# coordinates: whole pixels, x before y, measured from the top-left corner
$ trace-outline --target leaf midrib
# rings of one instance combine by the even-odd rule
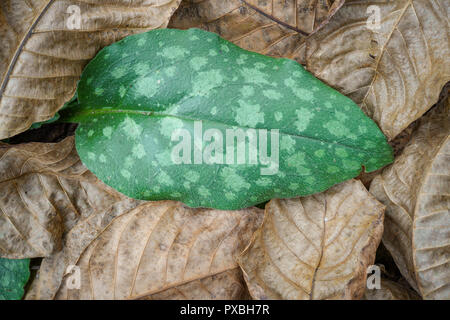
[[[134,110],[112,109],[94,109],[96,110],[76,112],[74,115],[79,116],[102,115],[103,114],[134,114],[139,115],[150,116],[171,117],[186,121],[205,121],[211,123],[217,123],[222,125],[226,125],[234,127],[238,127],[242,129],[256,129],[258,128],[245,127],[247,126],[234,125],[223,122],[216,121],[208,119],[200,119],[177,115],[169,114],[153,111]],[[299,135],[295,134],[287,133],[280,131],[280,134],[291,136],[297,138],[311,140],[318,143],[324,142],[324,143],[341,146],[349,149],[356,150],[361,151],[359,152],[369,153],[369,151],[365,149],[351,146],[338,142],[332,142],[327,140],[323,140],[307,136]]]
[[[375,74],[371,82],[368,86],[369,88],[364,97],[361,103],[361,105],[366,104],[367,99],[372,88],[378,76],[378,69],[387,47],[391,40],[394,32],[397,28],[399,24],[404,16],[409,6],[412,6],[412,0],[408,0],[403,8],[401,13],[400,13],[398,18],[393,25],[391,30],[384,43],[380,51],[381,53],[377,58],[376,64],[374,70],[375,70]]]
[[[49,0],[49,2],[44,6],[42,10],[35,19],[31,25],[20,42],[15,52],[6,72],[0,87],[0,100],[2,97],[6,86],[9,81],[11,74],[24,47],[26,42],[27,42],[33,33],[33,31],[36,26],[52,4],[53,4],[55,0]]]

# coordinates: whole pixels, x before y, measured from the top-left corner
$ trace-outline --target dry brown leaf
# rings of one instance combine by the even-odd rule
[[[172,18],[169,27],[184,29],[195,27],[217,33],[226,39],[245,49],[271,56],[292,58],[304,64],[304,35],[315,31],[329,20],[344,2],[344,0],[330,1],[325,2],[321,1],[293,0],[280,2],[276,0],[266,1],[260,1],[250,0],[246,1],[236,0],[184,0]]]
[[[318,1],[304,0],[248,0],[243,0],[244,3],[259,13],[268,17],[274,21],[300,33],[310,34],[320,29],[343,4],[345,0]]]
[[[421,120],[420,125],[401,155],[396,159],[394,163],[373,180],[370,190],[386,206],[385,231],[383,235],[383,242],[392,255],[402,274],[416,291],[420,292],[424,299],[450,299],[450,166],[450,109],[449,100],[446,99]]]
[[[381,289],[366,289],[364,297],[365,300],[421,300],[420,296],[413,291],[395,282],[382,278],[381,281]]]
[[[351,180],[334,187],[325,192],[307,197],[281,200],[275,199],[267,204],[263,226],[255,233],[250,245],[243,253],[239,262],[242,269],[251,295],[256,299],[360,299],[364,293],[367,267],[374,262],[375,255],[383,230],[383,216],[384,206],[373,198],[359,180]]]
[[[81,162],[76,152],[73,137],[69,137],[58,143],[34,143],[15,145],[0,144],[0,235],[0,256],[7,258],[18,258],[45,257],[60,249],[62,244],[62,235],[69,230],[79,221],[108,209],[115,203],[123,201],[126,197],[99,181]]]
[[[0,4],[0,37],[2,44],[0,51],[0,139],[6,138],[24,131],[30,127],[32,123],[50,119],[59,108],[74,94],[76,85],[82,70],[87,62],[94,57],[98,50],[128,35],[166,26],[172,14],[178,6],[181,0],[120,0],[84,1],[64,0],[60,1],[50,0],[2,0]],[[69,8],[72,4],[77,6],[81,15],[80,29],[74,29],[71,23],[76,16],[76,12]]]
[[[74,228],[72,234],[66,241],[64,252],[43,261],[43,265],[27,296],[28,299],[152,299],[181,298],[198,299],[239,299],[247,296],[245,286],[235,258],[248,243],[254,231],[260,226],[263,216],[262,209],[252,208],[236,211],[224,211],[208,209],[191,209],[176,201],[162,201],[160,202],[147,202],[117,217],[101,232],[85,232],[90,228],[82,222]],[[80,268],[81,286],[79,290],[67,288],[68,277],[62,280],[62,273],[70,264],[75,264]]]
[[[358,103],[368,116],[375,120],[391,140],[410,124],[424,114],[438,99],[441,89],[450,78],[449,26],[447,13],[449,4],[447,0],[434,0],[430,1],[414,0],[384,1],[348,0],[325,27],[308,39],[306,47],[306,65],[308,70]],[[380,9],[380,29],[371,31],[367,26],[368,17]]]

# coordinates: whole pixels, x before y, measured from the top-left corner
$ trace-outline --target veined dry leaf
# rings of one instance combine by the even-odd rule
[[[79,221],[97,213],[109,209],[114,203],[124,200],[126,197],[99,181],[81,162],[76,152],[73,137],[69,137],[59,143],[34,143],[15,145],[0,144],[0,256],[7,258],[20,258],[45,257],[61,248],[62,235],[69,230]]]
[[[38,277],[33,281],[30,288],[27,293],[27,299],[49,299],[53,298],[61,284],[64,275],[69,271],[67,267],[75,265],[79,257],[85,248],[101,233],[104,228],[108,226],[115,217],[126,213],[135,208],[142,202],[127,198],[127,199],[114,203],[110,209],[100,211],[96,214],[92,214],[85,218],[80,220],[64,235],[63,240],[64,244],[61,250],[53,253],[48,257],[43,259],[39,269]]]
[[[330,18],[343,4],[344,0],[331,1],[291,0],[243,0],[243,2],[256,11],[285,26],[300,33],[310,34],[316,31],[327,22]]]
[[[183,29],[195,27],[204,29],[218,34],[230,41],[245,49],[267,55],[294,59],[304,64],[304,43],[305,35],[315,31],[330,19],[330,18],[344,2],[344,0],[330,1],[321,1],[291,0],[282,2],[277,0],[261,1],[251,0],[247,1],[235,0],[184,0],[172,18],[169,27]]]
[[[392,255],[402,274],[416,291],[420,292],[424,299],[450,299],[450,167],[450,108],[448,97],[424,118],[411,140],[402,153],[391,166],[373,180],[369,191],[380,201],[386,205],[385,231],[383,235],[383,242]]]
[[[384,1],[350,0],[341,8],[328,24],[307,41],[306,63],[308,70],[358,103],[365,112],[378,123],[390,140],[426,112],[438,99],[441,89],[450,78],[450,61],[448,12],[449,0],[434,0],[430,1],[414,0]],[[379,25],[370,24],[379,21]]]
[[[2,0],[0,4],[0,37],[2,44],[0,51],[0,139],[6,138],[24,131],[30,127],[32,123],[48,120],[74,93],[77,81],[85,64],[103,47],[131,34],[166,26],[171,15],[182,0],[104,0],[100,1],[48,0]]]
[[[360,299],[364,293],[367,267],[374,262],[375,255],[383,230],[383,216],[384,206],[373,198],[359,181],[351,180],[334,187],[325,192],[307,197],[281,200],[277,199],[272,200],[266,206],[265,218],[262,226],[255,234],[251,243],[243,253],[239,261],[252,298],[259,299]]]
[[[420,296],[413,291],[395,282],[382,278],[381,281],[381,289],[366,289],[364,296],[364,300],[421,300]]]
[[[73,235],[67,240],[65,253],[52,260],[54,265],[40,270],[39,278],[33,283],[27,299],[173,299],[177,298],[202,299],[239,299],[246,296],[246,288],[235,259],[248,243],[254,231],[260,226],[263,215],[261,209],[253,208],[236,211],[224,211],[205,209],[193,209],[173,200],[172,201],[146,202],[114,219],[104,230],[96,235],[92,233],[87,236],[91,241],[85,250],[80,251],[80,243],[86,242],[85,231],[78,236]],[[67,284],[71,276],[59,280],[60,285],[49,285],[45,280],[51,278],[55,269],[64,270],[69,264],[76,264],[80,271],[81,285],[79,290],[71,289]],[[75,248],[75,253],[70,249]]]

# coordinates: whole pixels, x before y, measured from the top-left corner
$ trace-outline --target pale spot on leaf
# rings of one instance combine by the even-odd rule
[[[132,149],[133,156],[134,156],[139,159],[142,159],[146,154],[146,152],[143,145],[141,144],[136,144],[138,145],[134,145]]]
[[[208,198],[211,197],[211,194],[209,190],[204,186],[200,186],[198,189],[198,192],[200,196],[204,198]]]
[[[174,182],[170,176],[166,173],[162,171],[158,174],[157,181],[162,185],[169,186],[173,185]]]
[[[95,87],[95,92],[94,90],[95,95],[99,96],[103,94],[104,93],[104,89],[102,88],[97,87],[96,89]]]
[[[160,122],[160,131],[162,135],[168,138],[171,138],[173,132],[177,129],[183,128],[183,122],[182,120],[177,118],[167,117],[168,118],[163,118]]]
[[[127,179],[130,179],[131,175],[131,174],[128,170],[124,169],[123,168],[120,172],[123,177]]]
[[[132,139],[136,139],[139,138],[143,130],[143,128],[139,125],[131,118],[127,116],[121,124],[120,126],[121,128],[124,132],[126,136]]]
[[[208,96],[213,88],[220,86],[224,82],[224,77],[221,70],[207,70],[209,71],[200,72],[196,77],[194,81],[193,88],[193,95]]]
[[[283,150],[284,150],[290,153],[290,152],[294,151],[295,141],[291,136],[284,135],[281,139],[280,149]]]
[[[112,127],[104,127],[102,133],[103,131],[103,135],[109,139],[110,139],[113,131]]]
[[[236,173],[235,169],[229,167],[225,167],[221,172],[220,175],[224,182],[225,186],[229,189],[233,190],[234,192],[238,192],[242,190],[243,189],[249,189],[251,185],[242,177]]]
[[[279,122],[280,121],[282,120],[283,116],[283,114],[281,112],[277,111],[274,113],[275,120]]]
[[[203,57],[195,57],[191,59],[190,64],[193,69],[197,71],[201,70],[207,63],[208,62],[207,58]]]
[[[168,47],[163,49],[162,52],[157,53],[157,54],[165,57],[165,58],[173,60],[174,59],[179,59],[184,57],[184,56],[189,54],[189,51],[179,46],[175,46],[171,47]]]
[[[266,90],[265,90],[262,92],[264,96],[268,98],[273,100],[277,100],[281,99],[282,95],[277,91],[270,89]]]
[[[254,127],[259,123],[264,123],[264,113],[260,111],[261,107],[257,104],[253,105],[246,102],[247,101],[239,100],[238,102],[240,106],[236,111],[235,119],[237,123],[243,126]]]
[[[301,132],[307,129],[311,119],[312,119],[314,115],[312,111],[311,111],[306,108],[301,108],[298,110],[296,110],[297,120],[294,124],[297,128],[297,130]]]

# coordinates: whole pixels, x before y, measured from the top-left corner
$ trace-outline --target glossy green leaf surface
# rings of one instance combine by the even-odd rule
[[[193,207],[209,207],[223,209],[237,209],[250,206],[270,199],[303,196],[325,190],[333,185],[358,175],[364,166],[367,171],[372,171],[392,162],[392,150],[376,124],[364,114],[354,102],[314,77],[296,62],[288,59],[278,59],[246,51],[212,33],[196,29],[180,30],[162,29],[128,37],[102,50],[89,64],[84,71],[78,87],[78,104],[73,103],[61,112],[62,120],[81,123],[76,132],[76,146],[82,160],[101,180],[130,197],[148,200],[174,199]],[[245,138],[239,141],[234,137],[240,135]]]
[[[21,299],[24,293],[24,287],[28,280],[30,275],[29,268],[30,259],[15,260],[11,259],[0,258],[0,300],[17,300]]]

